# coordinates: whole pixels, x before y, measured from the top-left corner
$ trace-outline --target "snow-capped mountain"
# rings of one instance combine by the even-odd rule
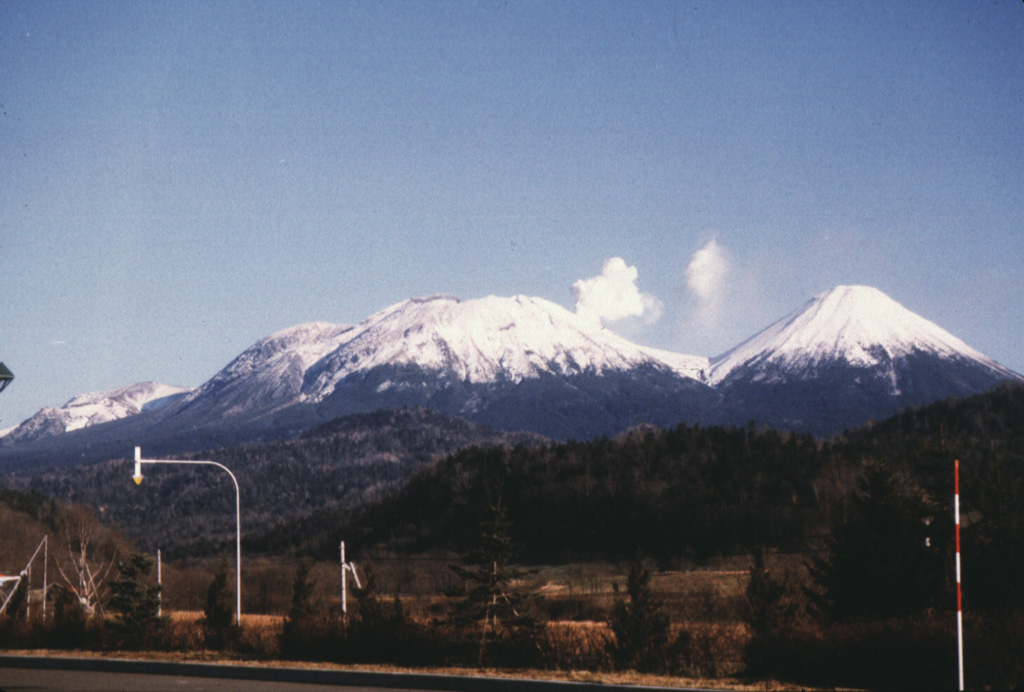
[[[549,301],[521,296],[460,301],[447,295],[406,300],[378,312],[355,326],[315,322],[280,331],[254,344],[204,384],[164,409],[110,425],[78,430],[74,444],[93,455],[142,442],[165,451],[209,448],[249,440],[288,437],[338,416],[400,406],[421,406],[505,430],[527,430],[559,438],[588,438],[644,422],[668,427],[682,420],[709,422],[719,416],[721,397],[701,380],[709,366],[708,359],[641,347]],[[50,442],[46,453],[55,455],[59,443]]]
[[[3,436],[6,444],[24,442],[77,430],[140,414],[145,411],[154,411],[179,401],[194,389],[155,382],[144,382],[116,389],[96,392],[76,396],[59,408],[45,407]]]
[[[699,377],[709,367],[707,358],[674,354],[638,346],[548,301],[522,296],[509,298],[493,297],[462,301],[447,295],[408,300],[380,311],[345,333],[342,345],[307,370],[303,403],[316,407],[318,415],[332,417],[387,406],[420,405],[502,429],[526,429],[557,437],[581,437],[617,431],[620,423],[651,422],[664,425],[686,418],[704,421],[719,407],[719,398]]]
[[[712,360],[639,346],[547,300],[522,296],[461,301],[451,296],[418,297],[393,305],[352,326],[317,322],[285,329],[258,341],[194,391],[149,384],[75,398],[62,409],[44,409],[2,439],[0,461],[14,457],[24,464],[31,449],[44,456],[120,454],[140,442],[168,453],[205,449],[252,440],[289,437],[338,416],[403,406],[421,406],[504,430],[525,430],[563,439],[610,435],[639,424],[674,426],[680,422],[760,424],[826,434],[886,417],[904,407],[984,391],[1000,382],[1024,380],[874,288],[844,285],[816,298],[733,349]]]
[[[926,403],[948,396],[976,394],[1006,380],[1022,381],[1021,376],[996,363],[937,325],[910,311],[879,290],[864,286],[840,286],[815,298],[746,341],[711,361],[709,383],[725,394],[734,418],[745,416],[768,424],[820,432],[833,431],[889,416],[904,407]]]
[[[545,375],[572,376],[623,371],[645,366],[657,367],[696,380],[708,366],[708,358],[675,354],[639,346],[594,325],[556,304],[542,299],[519,296],[511,298],[492,297],[463,301],[451,296],[440,295],[408,300],[378,312],[345,334],[344,343],[311,368],[306,394],[317,402],[327,398],[345,378],[380,367],[406,368],[411,366],[444,374],[445,378],[474,384],[515,383]]]
[[[497,391],[545,380],[550,388],[552,382],[583,377],[601,377],[649,370],[684,382],[687,388],[708,389],[699,379],[708,366],[708,359],[643,348],[581,319],[553,302],[521,296],[506,298],[492,297],[463,301],[448,295],[410,299],[386,308],[354,326],[313,323],[286,329],[256,343],[187,398],[178,415],[196,416],[200,411],[207,426],[211,421],[273,416],[282,426],[303,427],[311,416],[320,418],[397,405],[430,405],[449,414],[471,415],[489,407]]]

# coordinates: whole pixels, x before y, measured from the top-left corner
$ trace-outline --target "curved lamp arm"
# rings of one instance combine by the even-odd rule
[[[133,479],[137,485],[141,484],[143,477],[141,469],[142,464],[208,465],[217,467],[227,472],[234,484],[236,497],[236,625],[241,626],[241,555],[240,532],[240,495],[239,486],[236,478],[229,468],[218,462],[206,460],[143,459],[141,455],[141,448],[136,446],[135,451]]]

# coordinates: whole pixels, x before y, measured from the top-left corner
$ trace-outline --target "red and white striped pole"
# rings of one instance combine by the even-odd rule
[[[954,502],[955,524],[956,564],[957,610],[958,653],[959,673],[959,690],[963,692],[964,688],[963,643],[962,601],[961,584],[960,526],[959,495],[959,461],[955,459],[954,474]]]

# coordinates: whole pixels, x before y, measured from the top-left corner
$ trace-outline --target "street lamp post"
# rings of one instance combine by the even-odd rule
[[[135,446],[135,463],[133,479],[137,485],[141,484],[143,478],[141,470],[141,464],[174,464],[197,465],[210,465],[218,467],[228,473],[234,483],[236,494],[236,625],[241,626],[241,554],[240,531],[240,499],[239,486],[235,475],[224,465],[214,461],[198,460],[179,460],[145,459],[141,457],[141,447]]]

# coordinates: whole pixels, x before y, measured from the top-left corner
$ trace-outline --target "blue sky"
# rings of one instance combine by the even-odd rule
[[[575,310],[577,296],[609,294],[580,288],[603,282],[642,300],[629,318],[605,320],[609,327],[640,343],[687,353],[717,355],[814,296],[839,284],[871,284],[1016,371],[1024,371],[1024,39],[1024,3],[1005,2],[258,2],[6,2],[0,5],[0,357],[18,378],[0,397],[0,429],[81,393],[148,380],[198,386],[254,341],[274,331],[307,321],[355,322],[406,297],[443,292],[466,298],[521,294],[541,296]]]

